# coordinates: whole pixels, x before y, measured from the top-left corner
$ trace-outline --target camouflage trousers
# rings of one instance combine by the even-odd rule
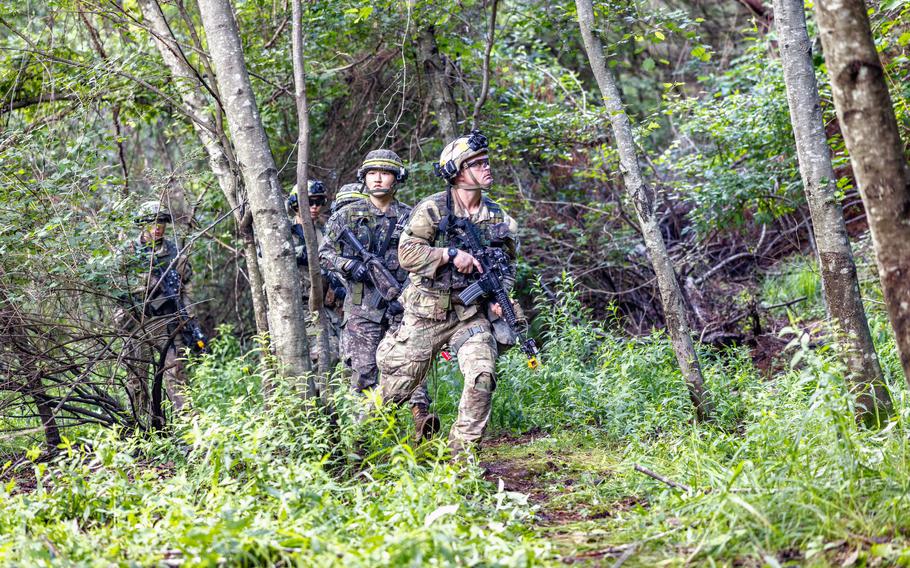
[[[127,309],[122,309],[114,316],[124,335],[124,345],[121,358],[126,368],[127,377],[126,386],[133,414],[141,422],[150,424],[152,416],[152,392],[154,385],[154,372],[150,372],[150,367],[157,370],[163,363],[162,376],[162,386],[164,393],[171,402],[175,411],[181,411],[186,405],[186,392],[187,382],[183,362],[178,354],[178,350],[184,347],[181,336],[178,332],[172,341],[168,339],[174,334],[175,324],[172,317],[149,317],[140,322]]]
[[[459,405],[457,418],[450,431],[449,444],[455,453],[479,442],[491,416],[492,394],[495,388],[495,364],[497,348],[489,320],[478,312],[461,321],[454,311],[449,311],[442,320],[418,316],[406,308],[404,318],[400,327],[385,338],[377,351],[377,358],[382,373],[380,387],[383,400],[399,403],[407,399],[418,386],[424,382],[433,357],[446,344],[456,355],[465,381]]]
[[[382,339],[390,329],[390,325],[384,319],[382,323],[377,323],[356,314],[350,314],[342,330],[341,346],[344,365],[351,372],[351,386],[354,391],[359,392],[374,388],[378,383],[377,349]],[[411,405],[428,408],[431,402],[424,379],[402,400],[409,400]]]

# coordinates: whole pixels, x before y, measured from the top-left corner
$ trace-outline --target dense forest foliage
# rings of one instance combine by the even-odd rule
[[[0,1],[0,561],[10,565],[494,565],[901,565],[910,562],[910,429],[910,240],[905,240],[910,204],[910,4],[899,0],[831,2],[681,0],[513,1],[88,0]],[[542,364],[532,369],[518,348],[498,357],[490,423],[471,459],[453,459],[444,435],[416,443],[409,409],[351,393],[345,365],[310,364],[323,333],[305,329],[311,316],[329,329],[320,294],[294,268],[285,201],[294,186],[319,178],[331,201],[342,186],[356,181],[369,150],[393,150],[410,171],[395,196],[411,206],[447,187],[433,172],[447,143],[475,129],[487,135],[493,186],[483,191],[518,223],[517,277],[512,296],[524,309]],[[122,307],[137,283],[124,270],[142,205],[153,200],[169,208],[167,236],[193,270],[183,274],[189,311],[206,337],[205,353],[185,352],[185,405],[163,389],[165,352],[141,361]],[[427,385],[444,434],[456,421],[465,380],[447,352],[431,362]],[[138,365],[156,390],[151,421],[138,412],[130,382]],[[311,257],[299,269],[318,275],[314,223],[302,220]],[[243,49],[230,61],[232,33]]]

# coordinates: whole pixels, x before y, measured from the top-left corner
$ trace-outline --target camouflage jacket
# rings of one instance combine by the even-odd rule
[[[394,199],[385,213],[376,207],[368,198],[351,203],[336,211],[327,222],[325,237],[319,250],[320,263],[323,268],[344,277],[347,291],[344,303],[345,321],[351,315],[355,314],[377,323],[382,321],[388,304],[384,300],[373,309],[364,301],[375,292],[370,282],[353,282],[350,278],[350,269],[359,258],[349,245],[343,243],[340,234],[345,227],[349,228],[369,252],[378,255],[392,274],[403,284],[407,282],[407,273],[400,268],[398,258],[398,241],[411,210],[408,206]]]
[[[129,243],[120,253],[120,269],[126,283],[125,288],[126,293],[122,295],[125,302],[130,304],[146,315],[162,315],[176,311],[176,306],[165,297],[159,281],[168,269],[175,270],[181,277],[181,297],[189,309],[189,303],[186,299],[186,287],[192,276],[192,271],[187,258],[179,255],[175,243],[169,239],[164,239],[153,246],[138,239]]]
[[[451,242],[449,236],[439,232],[440,221],[447,216],[446,192],[442,191],[426,198],[416,205],[400,240],[399,255],[401,266],[409,272],[412,284],[402,295],[402,305],[419,316],[435,319],[445,319],[450,311],[454,310],[461,321],[477,313],[478,305],[466,306],[458,304],[457,294],[472,283],[477,276],[457,272],[448,258],[449,245],[459,246],[457,242]],[[504,283],[505,288],[511,290],[515,281],[515,261],[518,247],[517,224],[496,202],[484,196],[480,208],[476,213],[470,215],[455,202],[453,214],[457,217],[466,217],[477,226],[486,245],[501,248],[509,260],[510,274]]]

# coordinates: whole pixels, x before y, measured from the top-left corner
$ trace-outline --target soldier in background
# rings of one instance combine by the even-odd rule
[[[403,287],[407,282],[407,273],[400,269],[398,259],[398,242],[411,208],[394,198],[397,186],[407,178],[408,173],[398,155],[388,149],[369,151],[357,174],[358,180],[366,187],[368,198],[357,198],[337,209],[327,223],[326,237],[320,249],[320,260],[323,267],[342,276],[346,282],[347,290],[342,338],[342,358],[351,375],[351,388],[359,394],[378,385],[376,348],[389,329],[395,329],[401,321],[401,306],[397,300],[389,301],[382,299],[370,306],[370,300],[377,298],[376,283],[371,280],[369,270],[365,262],[341,236],[343,230],[349,229],[366,250],[380,259],[385,267]],[[424,383],[411,394],[410,401],[418,439],[431,437],[439,428],[438,418],[429,413],[430,400]]]
[[[342,320],[339,312],[345,293],[344,283],[335,275],[323,269],[321,272],[323,293],[323,312],[329,323],[329,358],[327,368],[333,368],[339,359],[339,341]],[[287,201],[288,212],[292,217],[292,231],[295,243],[296,260],[300,272],[304,306],[309,311],[310,278],[308,266],[308,257],[303,228],[298,217],[299,208],[298,188],[295,184]],[[308,214],[313,222],[317,240],[317,248],[323,244],[325,230],[325,219],[323,212],[327,203],[327,193],[323,182],[311,178],[307,183],[307,190],[309,205]],[[311,315],[311,319],[307,327],[311,357],[314,363],[318,362],[320,345],[318,339],[319,327],[315,317]]]
[[[366,188],[363,183],[358,182],[356,183],[349,183],[342,186],[336,194],[330,210],[332,215],[341,208],[350,203],[363,199],[367,199],[369,196],[366,192]]]
[[[177,412],[185,407],[186,374],[177,350],[188,346],[185,337],[188,325],[194,325],[202,345],[193,347],[204,349],[206,341],[190,311],[191,303],[187,297],[185,286],[191,279],[192,271],[187,258],[180,254],[174,241],[165,237],[167,226],[172,220],[169,210],[157,201],[149,201],[140,206],[134,221],[140,228],[138,239],[128,244],[120,253],[120,269],[127,281],[115,319],[125,336],[123,359],[127,367],[127,386],[134,414],[141,422],[158,420],[163,424],[163,416],[155,416],[161,409],[153,407],[153,390],[155,375],[161,377],[161,386]],[[155,373],[149,374],[149,364],[154,364]]]

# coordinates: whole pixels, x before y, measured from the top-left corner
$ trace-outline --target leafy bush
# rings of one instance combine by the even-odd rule
[[[501,373],[494,402],[494,424],[508,428],[554,427],[567,425],[594,426],[614,437],[642,436],[664,432],[678,432],[694,420],[694,410],[671,346],[663,331],[647,337],[628,338],[615,329],[602,329],[578,317],[585,312],[570,282],[566,280],[558,294],[558,302],[539,305],[546,339],[542,368],[535,371],[527,369],[523,362],[524,355],[517,350],[509,353],[501,364]],[[743,391],[755,388],[758,378],[745,352],[733,350],[720,354],[702,350],[703,373],[716,407],[718,424],[732,427],[744,412],[741,396]]]
[[[303,401],[293,387],[278,383],[266,409],[257,391],[264,376],[255,369],[256,352],[240,356],[237,341],[224,334],[213,345],[214,353],[194,365],[193,411],[172,424],[172,436],[125,438],[113,430],[100,431],[90,438],[66,441],[59,459],[33,465],[35,490],[21,493],[13,482],[0,489],[5,511],[0,517],[0,562],[24,565],[66,565],[72,563],[127,563],[150,565],[178,559],[189,565],[282,563],[327,566],[415,565],[463,563],[523,567],[541,562],[547,546],[528,537],[521,525],[530,513],[522,497],[495,491],[477,477],[475,469],[433,459],[434,445],[423,458],[398,440],[399,430],[357,429],[348,403],[339,404],[334,424],[310,402]],[[357,476],[347,474],[347,458],[335,445],[339,436],[371,436],[369,443],[384,449],[363,463]],[[394,417],[380,415],[379,420],[394,424]]]

